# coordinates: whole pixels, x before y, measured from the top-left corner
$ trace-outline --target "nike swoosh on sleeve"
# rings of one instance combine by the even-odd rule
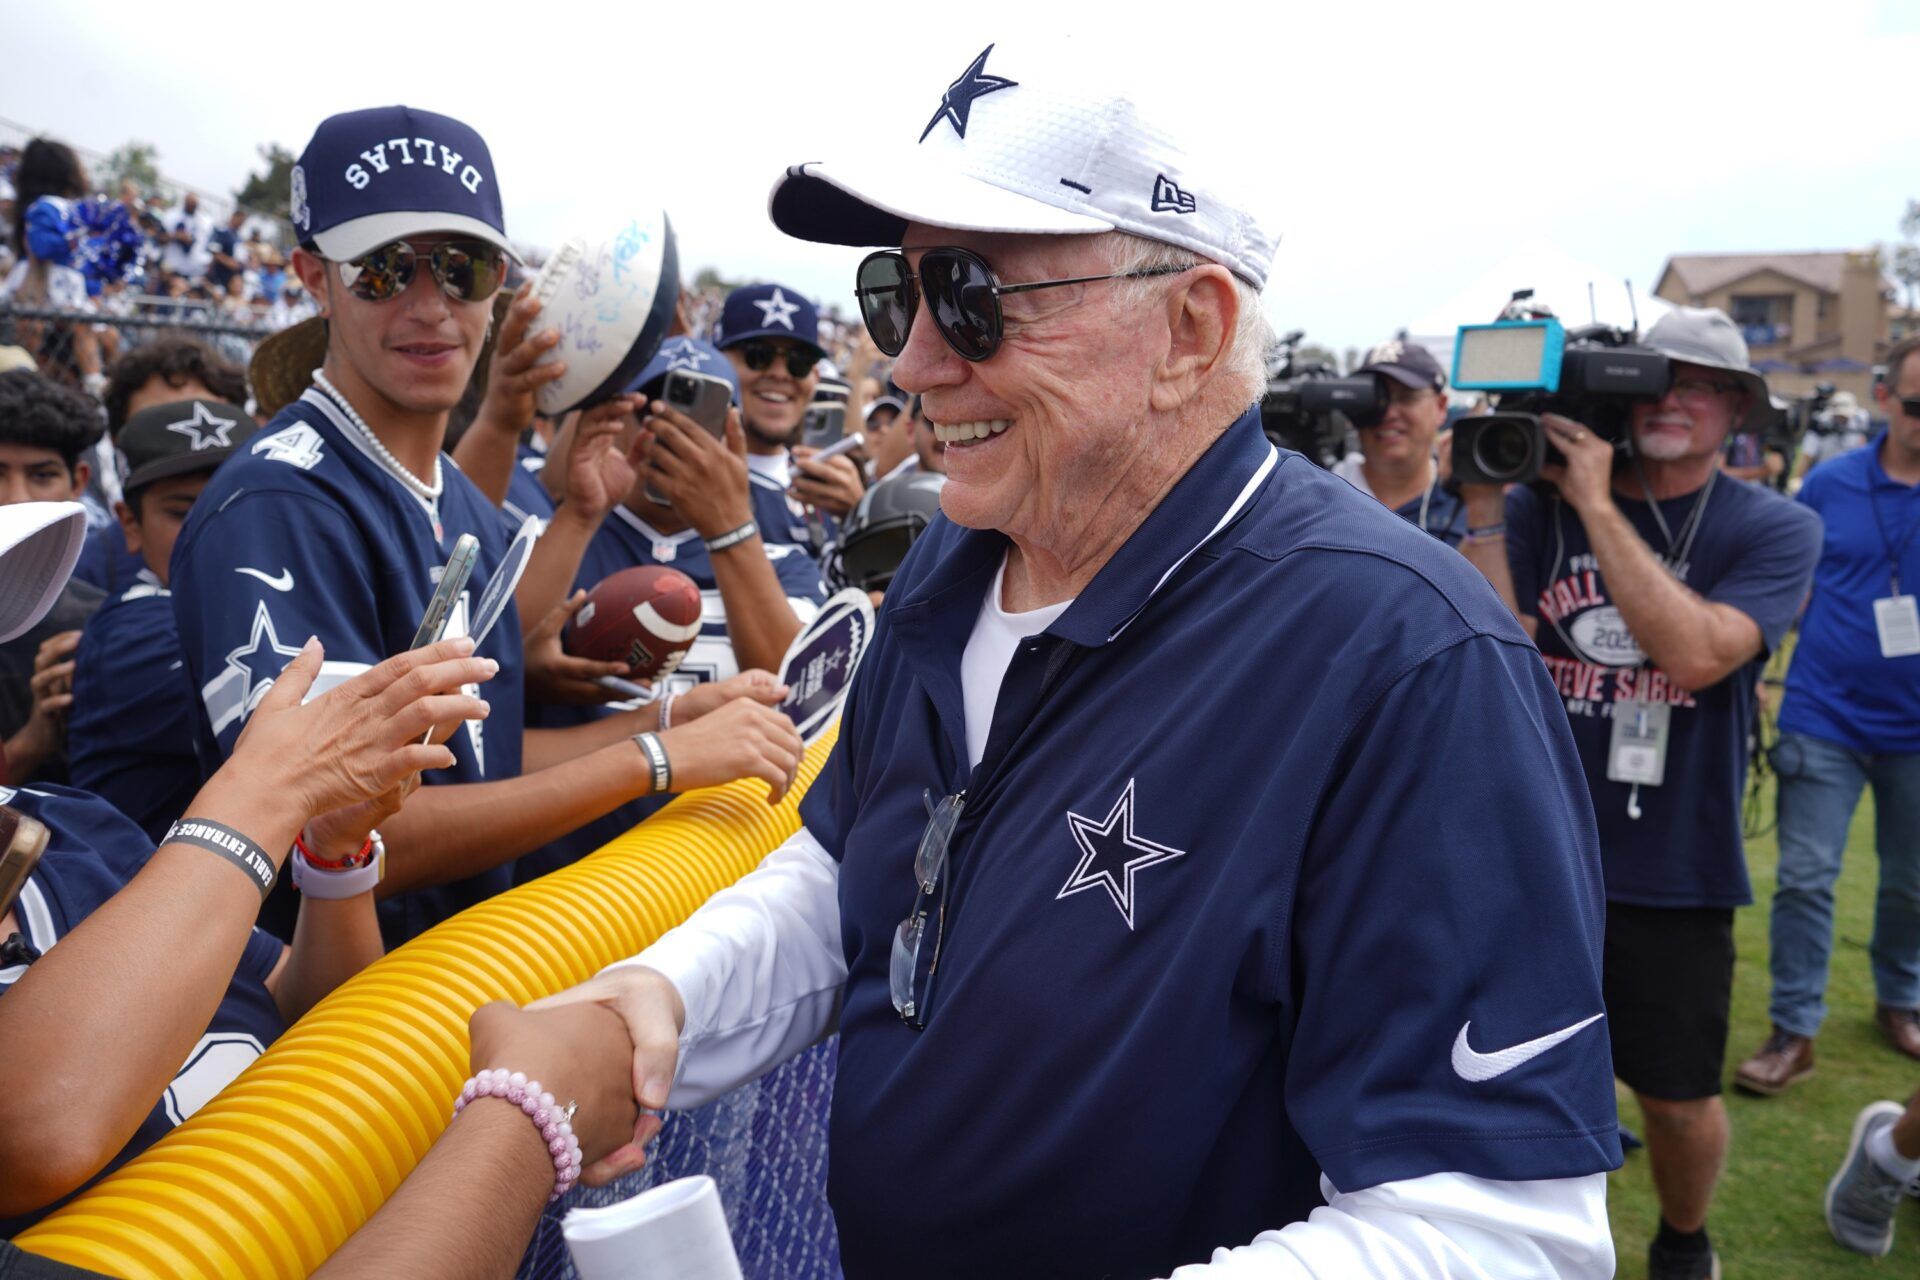
[[[1462,1079],[1476,1083],[1492,1079],[1512,1070],[1553,1048],[1605,1016],[1602,1012],[1570,1026],[1535,1039],[1489,1053],[1475,1052],[1467,1042],[1471,1021],[1463,1025],[1453,1045],[1451,1059],[1453,1069]]]
[[[275,591],[285,593],[293,588],[294,580],[290,570],[284,570],[276,577],[267,575],[264,571],[249,567],[236,567],[236,573],[254,577]]]

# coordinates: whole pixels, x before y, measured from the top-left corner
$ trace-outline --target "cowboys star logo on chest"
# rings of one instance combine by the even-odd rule
[[[1136,830],[1136,780],[1131,777],[1103,820],[1068,811],[1066,819],[1079,858],[1072,872],[1056,896],[1057,901],[1094,889],[1104,890],[1130,930],[1134,929],[1139,901],[1139,872],[1186,856],[1186,851],[1139,836]]]

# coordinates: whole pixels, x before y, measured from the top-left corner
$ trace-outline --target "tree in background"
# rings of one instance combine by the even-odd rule
[[[258,154],[265,163],[265,172],[250,173],[243,186],[234,192],[237,203],[251,212],[269,215],[283,222],[290,222],[289,200],[291,173],[297,158],[275,142],[258,146]]]
[[[1909,199],[1898,224],[1902,239],[1900,243],[1882,247],[1883,261],[1888,274],[1902,285],[1905,291],[1905,305],[1913,311],[1920,296],[1920,200]]]
[[[130,141],[120,146],[107,157],[104,174],[98,176],[108,189],[117,189],[123,181],[131,181],[144,193],[150,193],[158,189],[161,181],[157,148],[151,143]]]

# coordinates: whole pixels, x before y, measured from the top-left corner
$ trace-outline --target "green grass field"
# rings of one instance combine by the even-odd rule
[[[1733,1134],[1727,1167],[1708,1223],[1728,1280],[1823,1280],[1828,1277],[1920,1277],[1920,1201],[1905,1201],[1897,1218],[1895,1246],[1887,1259],[1870,1259],[1847,1252],[1833,1242],[1822,1219],[1825,1187],[1841,1161],[1857,1110],[1874,1099],[1905,1101],[1920,1082],[1920,1064],[1891,1050],[1871,1022],[1874,998],[1867,955],[1877,869],[1872,840],[1872,801],[1869,793],[1855,815],[1839,892],[1827,1021],[1817,1043],[1817,1073],[1773,1100],[1726,1093]],[[1777,849],[1770,835],[1749,843],[1748,854],[1756,902],[1736,916],[1737,964],[1726,1077],[1768,1033],[1768,909],[1774,882]],[[1645,1153],[1637,1150],[1609,1183],[1609,1205],[1622,1280],[1645,1277],[1647,1245],[1657,1225],[1657,1208]],[[1624,1091],[1619,1102],[1624,1123],[1638,1131],[1638,1111]]]

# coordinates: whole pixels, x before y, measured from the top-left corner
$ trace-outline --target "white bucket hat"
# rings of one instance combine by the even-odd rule
[[[1677,306],[1657,320],[1644,337],[1645,344],[1672,359],[1734,373],[1748,396],[1747,423],[1754,423],[1769,410],[1770,396],[1764,377],[1750,367],[1747,345],[1738,327],[1719,309]]]

